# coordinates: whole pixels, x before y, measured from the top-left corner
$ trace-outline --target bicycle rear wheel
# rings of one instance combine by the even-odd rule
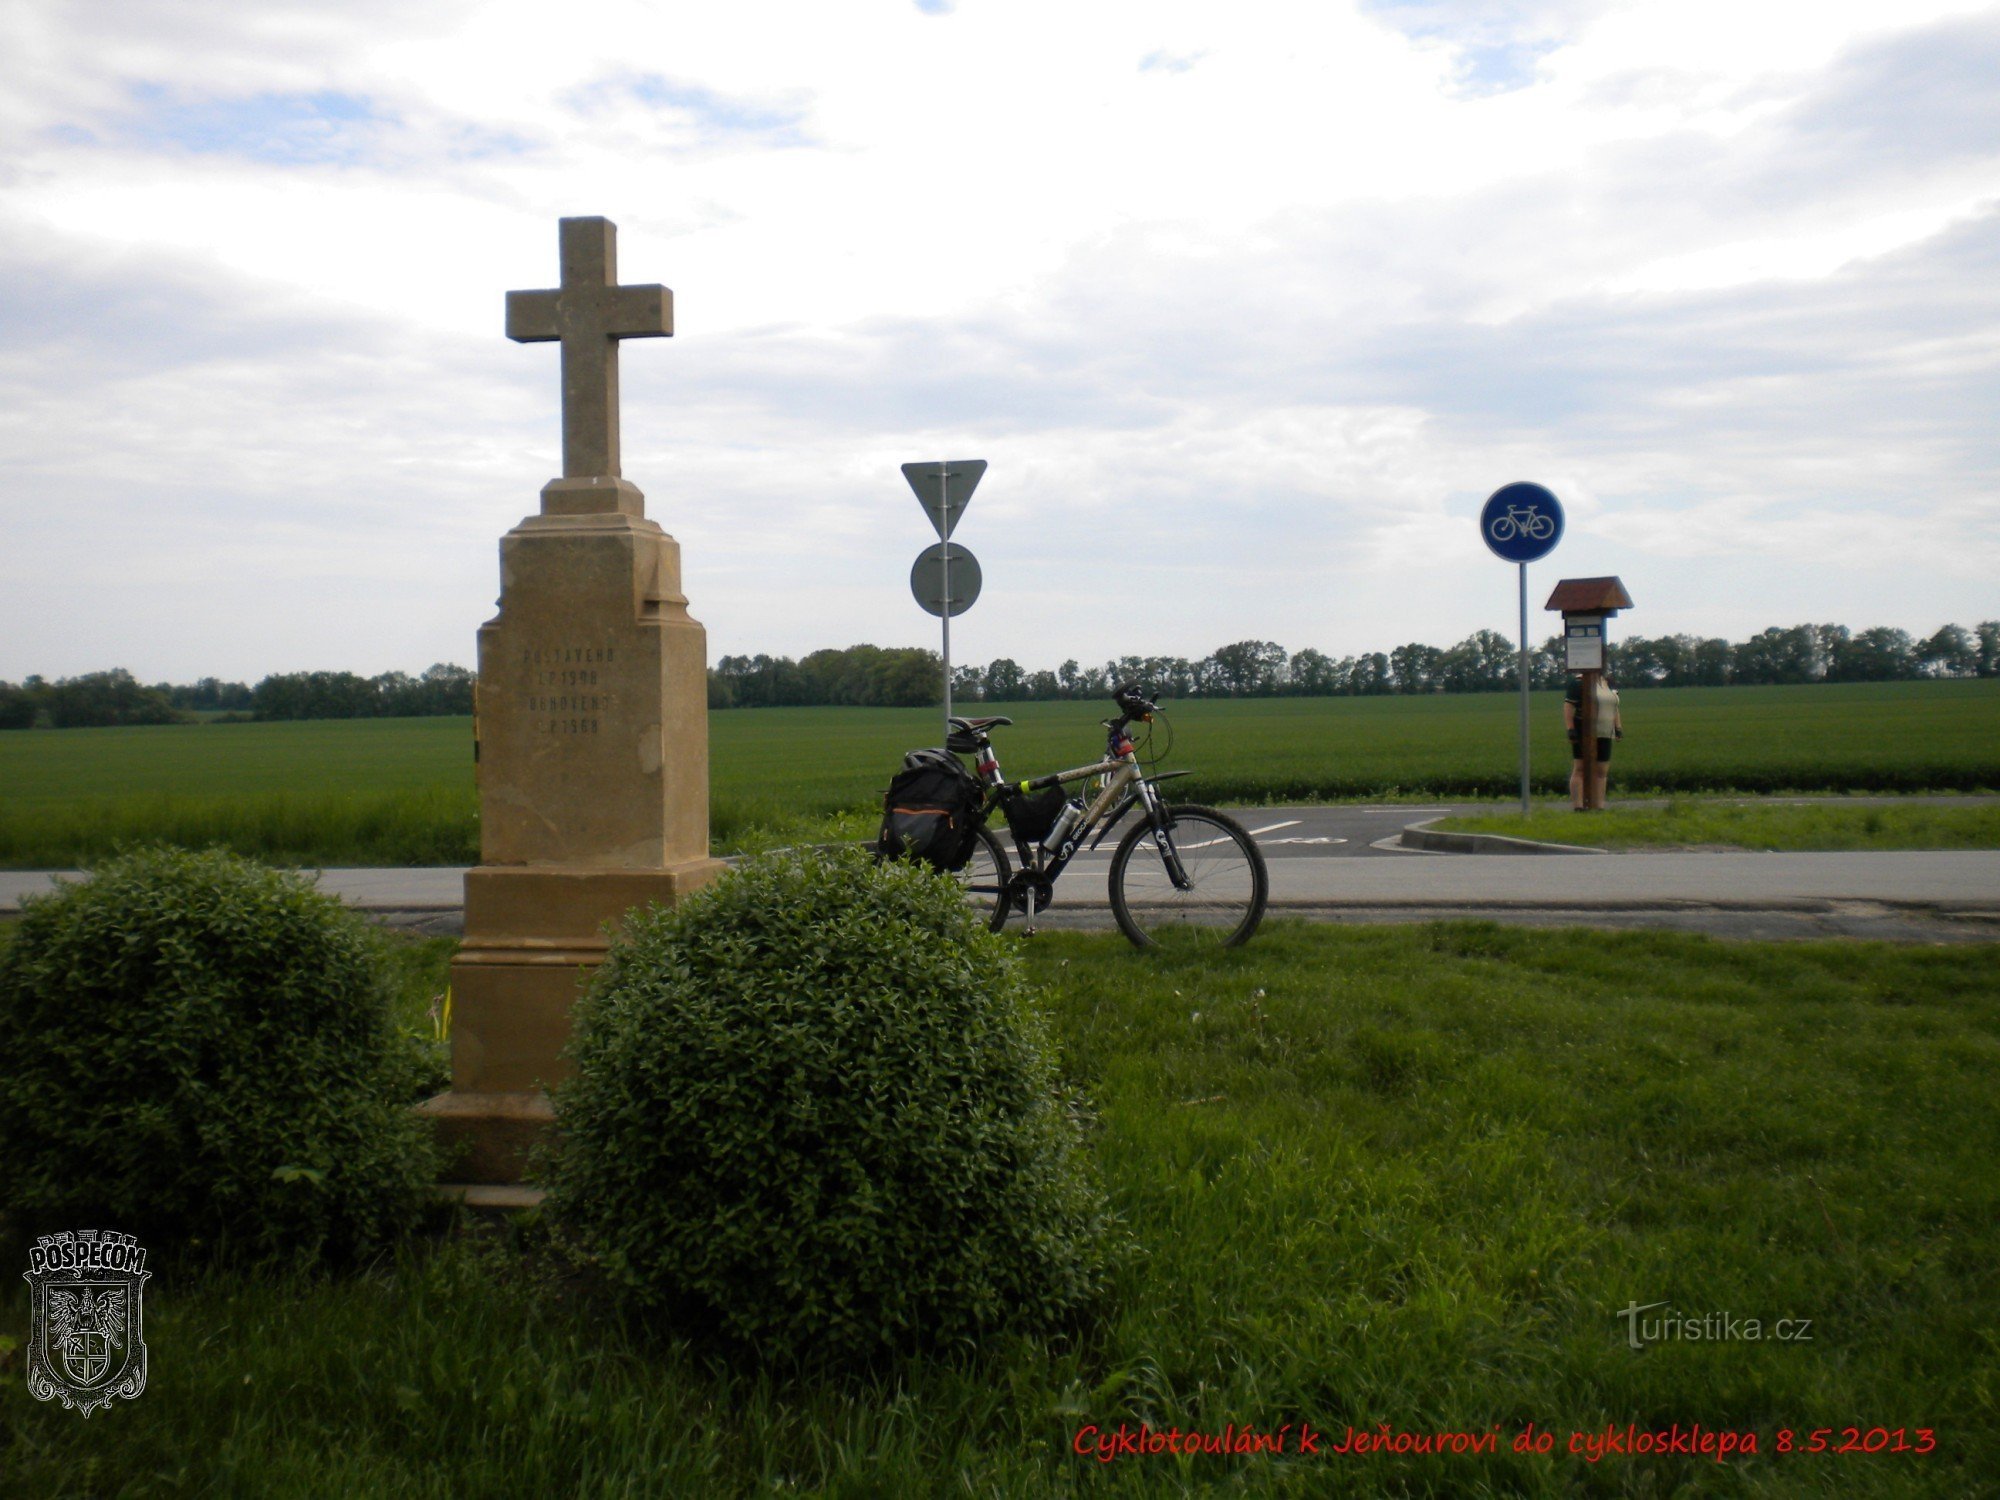
[[[1262,855],[1248,833],[1230,816],[1206,807],[1181,805],[1168,808],[1167,834],[1189,883],[1185,891],[1175,884],[1149,822],[1143,817],[1122,836],[1112,859],[1109,878],[1110,905],[1120,928],[1136,946],[1202,949],[1233,947],[1248,941],[1258,927],[1268,902],[1268,872]]]
[[[982,826],[976,830],[974,851],[967,864],[954,874],[965,894],[965,899],[976,915],[993,932],[1000,932],[1008,917],[1010,909],[1008,887],[1011,876],[1011,865],[1004,847],[992,831]]]

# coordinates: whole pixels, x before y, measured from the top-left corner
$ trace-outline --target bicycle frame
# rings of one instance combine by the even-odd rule
[[[1124,721],[1107,721],[1110,738],[1105,759],[1018,783],[1004,781],[988,736],[977,732],[982,772],[988,777],[989,793],[980,815],[983,822],[1011,796],[1102,776],[1104,784],[1056,849],[1048,850],[1037,841],[1014,837],[1023,875],[1031,877],[1023,893],[1026,919],[1032,924],[1035,913],[1035,880],[1051,886],[1088,840],[1094,850],[1134,803],[1143,808],[1168,875],[1177,889],[1185,891],[1192,887],[1176,849],[1155,782],[1163,778],[1147,778],[1124,731]]]

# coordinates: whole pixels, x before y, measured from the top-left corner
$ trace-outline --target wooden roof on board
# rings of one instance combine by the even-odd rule
[[[1633,602],[1620,580],[1615,576],[1559,580],[1544,609],[1569,613],[1613,613],[1620,609],[1633,607]]]

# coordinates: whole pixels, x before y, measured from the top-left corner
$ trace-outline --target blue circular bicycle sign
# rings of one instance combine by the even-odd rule
[[[1480,535],[1492,552],[1509,562],[1524,563],[1538,560],[1554,549],[1563,534],[1564,513],[1555,495],[1544,486],[1530,482],[1515,482],[1502,487],[1487,500],[1480,515]]]

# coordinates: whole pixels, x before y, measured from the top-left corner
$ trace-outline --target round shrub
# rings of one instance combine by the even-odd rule
[[[853,850],[769,856],[742,866],[671,911],[655,908],[631,919],[575,1014],[574,1077],[555,1093],[562,1141],[547,1178],[554,1218],[632,1307],[782,1365],[842,1362],[967,1339],[1001,1328],[1048,1329],[1065,1321],[1100,1293],[1106,1276],[1107,1214],[1056,1086],[1051,1047],[1016,959],[972,918],[954,881],[910,864],[881,866]]]
[[[383,1243],[409,1223],[435,1170],[434,1147],[409,1108],[422,1076],[416,1041],[393,1028],[388,981],[365,923],[302,879],[225,853],[154,849],[117,857],[84,882],[26,901],[14,940],[0,950],[0,1035],[8,1039],[0,1076],[0,1209],[17,1229],[112,1227],[139,1234],[159,1256],[229,1254],[300,1261],[343,1258]]]

